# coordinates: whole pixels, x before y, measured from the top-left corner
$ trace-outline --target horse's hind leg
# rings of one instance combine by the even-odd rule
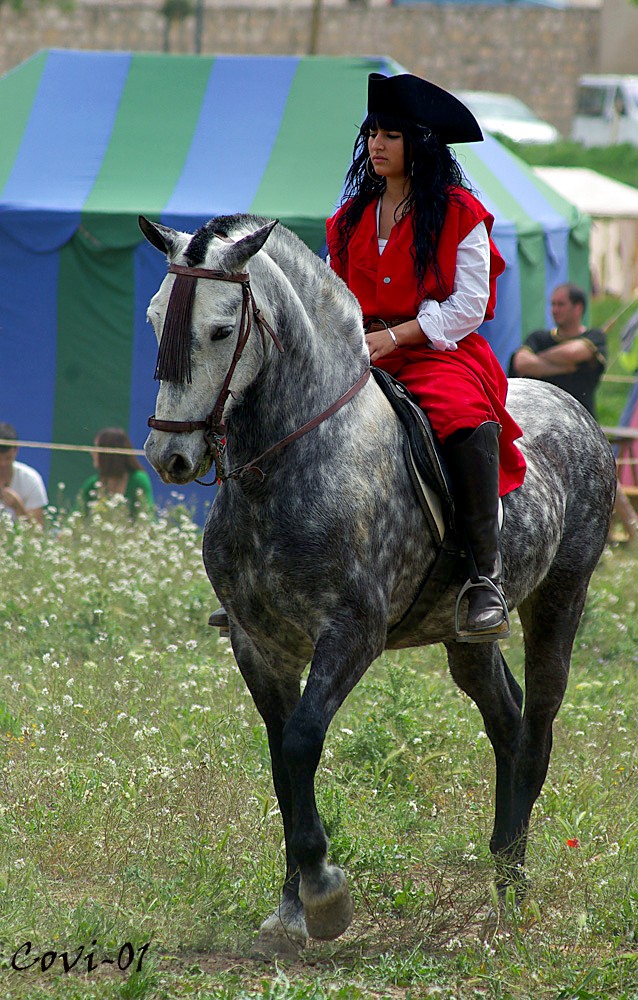
[[[504,845],[510,843],[515,825],[513,807],[517,752],[520,743],[522,726],[521,712],[522,704],[522,691],[509,670],[497,643],[479,645],[451,644],[446,645],[450,670],[457,685],[474,700],[482,715],[486,732],[494,749],[496,768],[495,818],[490,847],[493,853],[498,855]]]
[[[524,695],[523,691],[511,672],[499,648],[499,653],[504,674],[512,696],[518,707],[522,711],[523,707]]]
[[[286,874],[280,903],[275,912],[263,922],[252,948],[253,956],[266,958],[283,957],[294,958],[307,943],[308,937],[302,906],[299,896],[299,869],[290,847],[292,830],[292,793],[289,774],[281,753],[284,727],[300,698],[299,678],[295,670],[275,672],[271,664],[267,663],[244,633],[236,627],[233,631],[233,647],[237,662],[258,710],[264,721],[268,737],[274,786],[281,813],[284,830],[286,858]]]
[[[548,770],[553,738],[553,723],[562,702],[568,681],[571,654],[574,640],[584,606],[589,578],[575,574],[569,577],[562,574],[559,581],[548,576],[542,584],[519,608],[525,639],[525,707],[519,743],[516,753],[512,806],[512,824],[508,836],[496,839],[494,851],[509,865],[520,869],[524,861],[527,832],[532,808],[541,791]]]
[[[560,576],[560,586],[550,577],[518,608],[525,636],[526,661],[525,668],[526,685],[524,714],[520,715],[520,688],[510,673],[497,646],[467,648],[455,645],[448,648],[450,667],[455,680],[476,702],[484,719],[487,733],[493,745],[496,762],[496,814],[490,848],[496,860],[498,885],[501,895],[512,884],[520,891],[524,886],[523,870],[531,811],[546,778],[552,746],[552,727],[566,690],[572,646],[585,600],[588,578]]]

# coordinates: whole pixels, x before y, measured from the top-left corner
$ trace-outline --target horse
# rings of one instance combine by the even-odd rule
[[[524,432],[520,445],[528,464],[524,484],[503,499],[502,548],[504,590],[509,608],[518,608],[525,644],[525,695],[509,669],[497,640],[474,646],[456,642],[454,624],[457,580],[449,584],[407,631],[395,631],[437,555],[437,542],[418,502],[404,456],[402,423],[369,372],[361,309],[343,282],[287,228],[260,217],[243,214],[215,217],[191,235],[139,218],[143,235],[168,259],[168,272],[147,311],[160,345],[155,376],[160,383],[145,452],[163,481],[180,485],[207,476],[214,459],[219,486],[204,528],[203,561],[214,590],[228,612],[233,655],[267,730],[274,786],[283,821],[286,869],[279,905],[259,928],[253,952],[264,956],[297,955],[310,938],[333,939],[345,932],[354,914],[345,873],[328,860],[328,842],[315,802],[315,777],[328,727],[339,706],[384,649],[444,643],[452,679],[477,704],[494,751],[496,772],[495,817],[490,843],[501,893],[525,883],[524,862],[531,811],[546,778],[552,744],[552,727],[567,686],[571,652],[592,574],[605,545],[615,493],[616,471],[612,452],[599,426],[580,403],[552,384],[517,378],[509,383],[508,408]],[[299,681],[310,663],[303,694]]]

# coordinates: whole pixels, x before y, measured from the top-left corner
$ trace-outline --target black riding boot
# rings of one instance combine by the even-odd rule
[[[464,533],[471,576],[459,594],[456,612],[457,641],[478,643],[492,641],[510,636],[509,619],[501,585],[501,562],[498,521],[499,499],[499,440],[500,424],[488,420],[474,430],[457,432],[445,444],[445,455],[452,482],[459,528]],[[462,597],[467,597],[468,607],[466,629],[458,626],[459,608]]]

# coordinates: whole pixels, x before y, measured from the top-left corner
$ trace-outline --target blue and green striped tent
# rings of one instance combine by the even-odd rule
[[[165,273],[165,261],[141,239],[137,224],[138,213],[190,232],[213,215],[247,211],[281,219],[319,253],[324,245],[324,220],[338,204],[357,129],[364,115],[368,72],[401,72],[391,59],[278,56],[193,56],[50,50],[41,52],[0,79],[0,341],[2,345],[2,392],[0,418],[16,425],[21,439],[90,445],[96,430],[107,425],[127,426],[135,446],[142,446],[157,387],[153,381],[156,347],[145,317],[146,305]],[[496,217],[495,238],[509,266],[499,282],[498,317],[483,329],[505,366],[525,330],[545,324],[548,293],[558,281],[571,279],[587,286],[588,222],[490,136],[481,144],[459,146],[456,151],[472,184]],[[53,498],[61,481],[71,497],[90,469],[86,455],[35,449],[20,456],[43,472]],[[197,487],[187,490],[187,503],[194,503],[195,491]]]

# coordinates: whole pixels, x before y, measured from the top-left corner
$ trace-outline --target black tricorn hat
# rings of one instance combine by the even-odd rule
[[[439,136],[446,143],[483,141],[481,128],[471,111],[459,100],[450,93],[430,82],[411,74],[402,74],[388,77],[373,72],[368,79],[368,113],[409,120],[428,128]]]

